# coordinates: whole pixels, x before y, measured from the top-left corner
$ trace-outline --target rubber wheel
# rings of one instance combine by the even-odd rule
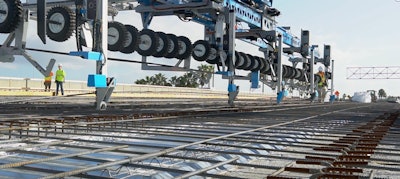
[[[290,79],[294,79],[296,76],[296,72],[295,68],[294,68],[290,66],[289,67],[290,74],[289,77]]]
[[[47,35],[51,40],[59,42],[63,42],[69,39],[71,36],[75,28],[75,15],[72,10],[68,7],[64,6],[55,6],[48,11],[47,16]]]
[[[246,65],[247,61],[249,60],[247,55],[246,54],[242,52],[238,52],[238,53],[240,60],[241,58],[240,63],[237,64],[237,69],[243,69]]]
[[[128,32],[126,28],[122,23],[114,21],[108,23],[108,50],[113,51],[121,51],[126,43],[128,34]]]
[[[156,33],[152,30],[148,29],[143,29],[143,30],[139,32],[139,41],[137,50],[140,55],[145,56],[149,56],[153,55],[156,51],[158,44],[158,37]]]
[[[300,80],[301,77],[305,75],[303,74],[301,69],[295,68],[295,75],[294,79]]]
[[[260,73],[265,74],[267,74],[267,71],[270,70],[270,65],[267,60],[263,59],[261,60],[265,60],[263,62],[264,64],[262,68],[260,69]]]
[[[293,71],[292,71],[290,66],[284,66],[284,67],[286,71],[286,78],[292,79],[291,78],[293,75]]]
[[[138,43],[138,29],[131,25],[125,25],[125,27],[128,33],[127,34],[125,43],[123,47],[120,51],[123,53],[127,54],[132,53],[137,49]]]
[[[23,10],[22,11],[22,6],[20,1],[18,0],[0,0],[0,33],[10,33],[15,30],[18,26],[20,22]]]
[[[302,69],[301,72],[301,76],[297,79],[300,81],[306,81],[306,77],[305,79],[306,74]]]
[[[153,55],[155,57],[163,57],[167,54],[169,47],[170,49],[169,45],[170,45],[168,36],[163,32],[156,32],[156,33],[158,37],[158,45],[156,51]]]
[[[210,54],[210,45],[207,41],[203,40],[197,40],[193,45],[192,56],[195,60],[199,61],[203,61],[207,60]]]
[[[166,55],[164,56],[167,58],[175,58],[177,55],[179,50],[178,41],[178,37],[176,35],[172,34],[167,34],[167,35],[169,39],[169,48]]]
[[[261,71],[262,67],[263,69],[266,64],[266,62],[264,58],[260,57],[259,58],[260,66],[259,71],[260,69]]]
[[[282,78],[289,78],[290,77],[290,73],[289,66],[285,65],[282,65]]]
[[[240,69],[238,67],[242,64],[244,63],[244,59],[243,58],[239,53],[240,52],[235,51],[235,64],[234,65],[236,69]]]
[[[209,58],[205,61],[208,63],[213,64],[217,64],[219,62],[219,58],[218,49],[217,51],[216,47],[210,47],[210,53]]]
[[[248,56],[248,60],[246,62],[245,66],[242,68],[245,70],[251,70],[253,67],[255,63],[255,59],[252,55],[246,54]]]
[[[181,59],[186,59],[190,57],[192,52],[193,48],[191,41],[187,37],[183,36],[179,36],[178,39],[178,53],[176,58]]]
[[[255,59],[254,63],[255,62],[252,67],[251,71],[253,72],[258,71],[261,69],[262,65],[262,63],[260,57],[254,56],[254,61]]]

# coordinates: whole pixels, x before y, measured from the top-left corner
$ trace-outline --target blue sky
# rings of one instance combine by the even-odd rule
[[[335,88],[341,92],[352,95],[355,91],[365,91],[369,89],[378,90],[382,88],[390,95],[400,96],[400,79],[374,80],[347,80],[346,67],[369,67],[400,66],[400,62],[396,58],[397,52],[400,48],[400,20],[400,3],[393,0],[337,0],[333,1],[311,0],[275,0],[273,6],[282,12],[277,18],[278,26],[290,26],[293,34],[299,36],[301,29],[310,30],[310,42],[321,47],[325,44],[331,45],[331,56],[335,61]],[[28,51],[44,67],[50,58],[55,58],[58,63],[62,63],[67,73],[67,80],[86,80],[87,75],[95,73],[95,63],[75,57],[63,56]],[[203,38],[203,27],[193,22],[183,22],[174,16],[154,18],[150,27],[151,29],[188,37],[193,42]],[[109,61],[108,74],[117,78],[118,82],[127,83],[132,83],[136,80],[160,72],[156,71],[144,71],[140,69],[140,65],[135,63],[126,63]],[[25,60],[18,56],[14,63],[0,63],[0,76],[42,78],[41,74]],[[73,39],[62,43],[54,42],[49,39],[46,45],[42,44],[36,34],[36,26],[35,21],[30,21],[27,47],[40,48],[64,52],[75,51],[75,43]],[[127,24],[131,24],[142,30],[140,16],[134,11],[119,12],[115,20]],[[261,56],[257,48],[242,42],[237,41],[237,50],[246,52]],[[137,60],[141,58],[137,53],[127,55],[110,51],[109,56]],[[228,82],[216,76],[215,89],[225,90]],[[158,58],[149,60],[154,62],[172,64],[177,62],[173,59]],[[241,86],[241,90],[249,90],[249,81],[236,81]],[[162,72],[168,76],[181,75],[181,73],[169,72]],[[192,60],[191,68],[196,68],[200,63]],[[7,35],[0,35],[0,43],[4,41]],[[267,92],[273,94],[273,91],[266,87]],[[290,64],[285,58],[283,64]],[[244,75],[248,72],[238,72]]]

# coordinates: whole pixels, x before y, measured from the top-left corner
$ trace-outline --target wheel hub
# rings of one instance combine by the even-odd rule
[[[139,44],[139,48],[142,50],[146,50],[150,48],[152,43],[151,37],[147,35],[143,35],[140,37],[141,43]]]
[[[119,38],[119,33],[117,29],[115,28],[111,28],[113,27],[109,28],[108,29],[108,44],[109,44],[113,45],[117,43]]]
[[[64,16],[60,13],[55,13],[50,17],[49,22],[49,27],[50,31],[54,33],[58,33],[62,31],[65,25],[65,20]]]
[[[4,21],[7,19],[8,13],[9,12],[7,4],[3,1],[0,1],[0,23],[6,22]]]

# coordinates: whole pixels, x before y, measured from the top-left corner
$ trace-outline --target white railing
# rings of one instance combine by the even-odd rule
[[[188,95],[197,96],[222,96],[226,97],[227,91],[216,90],[212,89],[187,88],[177,87],[161,86],[147,85],[127,84],[117,83],[114,93],[132,93],[139,94],[143,93],[162,94]],[[0,90],[5,91],[21,91],[40,92],[44,91],[44,85],[42,79],[21,78],[0,77]],[[69,80],[64,83],[64,89],[66,93],[83,93],[95,91],[95,88],[91,87],[87,87],[87,83],[84,81],[77,81]],[[256,92],[245,92],[240,91],[239,96],[246,97],[261,97],[272,96]],[[50,88],[54,91],[56,86],[54,82],[53,82]]]

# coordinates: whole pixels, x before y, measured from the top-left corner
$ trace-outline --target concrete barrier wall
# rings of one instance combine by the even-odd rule
[[[118,83],[113,93],[144,93],[171,94],[173,93],[177,95],[194,95],[198,96],[205,95],[217,95],[221,96],[226,97],[228,91],[222,91],[210,89],[186,88],[178,87],[158,86],[148,85],[126,84],[122,84]],[[0,77],[0,90],[5,91],[19,91],[40,92],[44,91],[43,79],[14,78],[4,77]],[[69,80],[64,83],[64,89],[66,93],[82,93],[95,91],[95,88],[91,87],[87,87],[87,81],[73,81]],[[239,96],[254,97],[264,97],[269,95],[255,92],[244,92],[240,91]],[[56,87],[56,83],[52,82],[51,89],[54,91]]]

